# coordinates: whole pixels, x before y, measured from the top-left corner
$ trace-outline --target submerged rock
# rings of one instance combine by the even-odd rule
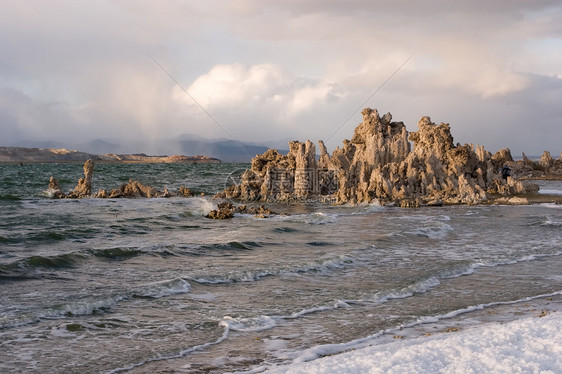
[[[493,155],[480,146],[454,144],[448,123],[434,124],[429,117],[422,117],[418,123],[418,131],[409,133],[403,122],[394,122],[390,113],[380,116],[376,110],[367,108],[362,111],[363,121],[356,128],[351,140],[344,140],[342,148],[337,148],[330,157],[323,142],[319,142],[320,156],[317,162],[315,146],[309,141],[302,143],[297,141],[289,142],[289,154],[283,155],[273,148],[252,159],[251,168],[242,175],[240,184],[229,187],[217,196],[243,201],[305,202],[313,201],[343,203],[369,203],[377,199],[380,203],[391,203],[406,207],[417,207],[423,205],[462,204],[476,204],[487,200],[487,193],[506,195],[533,192],[535,187],[521,184],[512,178],[502,179],[500,169],[505,164],[514,165],[509,149],[502,150]],[[543,163],[551,163],[545,155]]]
[[[188,188],[187,188],[183,185],[179,187],[179,194],[184,197],[190,197],[194,196],[194,193]]]

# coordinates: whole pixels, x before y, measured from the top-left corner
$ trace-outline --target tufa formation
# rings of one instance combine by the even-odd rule
[[[243,201],[304,202],[316,201],[343,204],[371,203],[376,200],[382,204],[392,203],[405,207],[415,207],[423,205],[460,204],[477,204],[486,201],[489,196],[509,196],[539,191],[537,186],[516,180],[510,176],[503,178],[501,170],[504,165],[509,166],[513,175],[533,169],[536,165],[514,162],[508,149],[503,149],[493,155],[480,146],[454,144],[449,125],[444,123],[434,124],[429,117],[422,117],[418,124],[418,131],[409,133],[403,122],[394,122],[390,113],[380,116],[376,109],[367,108],[362,111],[363,121],[356,128],[351,140],[344,140],[342,148],[336,148],[330,157],[323,142],[319,141],[319,156],[317,160],[315,145],[309,141],[303,143],[295,141],[289,143],[290,150],[287,155],[281,155],[275,148],[253,158],[250,169],[244,172],[238,185],[231,186],[217,196]],[[546,152],[540,162],[541,167],[550,171],[557,165],[562,173],[562,161],[554,161]]]
[[[83,168],[84,172],[84,177],[79,179],[75,188],[67,194],[61,191],[58,180],[51,175],[49,182],[48,193],[50,197],[59,199],[68,198],[72,199],[89,197],[100,198],[148,198],[180,196],[187,197],[192,197],[193,193],[190,189],[180,185],[179,191],[176,195],[166,188],[162,191],[157,190],[153,187],[144,185],[137,181],[130,179],[128,183],[122,185],[118,188],[108,191],[101,189],[96,193],[92,195],[92,179],[94,168],[94,160],[88,159],[84,164]]]

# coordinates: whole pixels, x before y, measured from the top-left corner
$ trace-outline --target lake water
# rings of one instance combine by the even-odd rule
[[[95,165],[93,189],[117,187],[131,178],[160,189],[176,190],[181,184],[206,195],[190,198],[49,200],[45,192],[51,174],[58,178],[64,191],[72,189],[83,172],[80,164],[36,164],[22,165],[0,165],[0,373],[149,373],[180,372],[195,373],[256,372],[314,358],[316,348],[335,353],[349,348],[348,342],[370,339],[370,344],[401,327],[431,322],[436,323],[508,303],[526,303],[529,299],[553,297],[562,291],[562,205],[550,204],[523,206],[452,206],[411,209],[373,205],[350,206],[308,205],[271,207],[291,214],[263,218],[239,214],[231,220],[209,220],[203,216],[217,206],[211,195],[223,189],[232,171],[248,166],[243,164],[105,164]],[[542,182],[542,190],[562,191],[561,182]]]

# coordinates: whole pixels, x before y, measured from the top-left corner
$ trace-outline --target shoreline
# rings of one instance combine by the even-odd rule
[[[347,343],[348,347],[340,352],[328,352],[335,347],[326,347],[326,354],[320,354],[323,346],[315,347],[303,352],[303,355],[292,363],[274,367],[263,372],[270,373],[337,373],[343,366],[351,372],[382,372],[391,369],[397,372],[408,372],[403,369],[411,370],[416,367],[416,372],[433,373],[435,368],[423,368],[434,358],[430,355],[439,355],[439,350],[460,350],[463,355],[474,353],[469,362],[477,366],[486,364],[482,356],[498,350],[505,351],[509,348],[508,358],[524,352],[517,351],[522,347],[505,347],[499,339],[487,339],[488,335],[497,330],[507,330],[503,333],[508,335],[511,327],[523,324],[534,326],[542,322],[542,317],[547,317],[560,319],[562,315],[562,290],[551,294],[481,307],[476,305],[473,310],[452,312],[451,316],[436,316],[437,320],[432,321],[432,317],[427,317],[427,322],[416,323],[411,326],[393,328],[371,338],[359,339],[357,344]],[[539,345],[544,344],[540,337],[533,337],[524,340],[526,345]],[[456,344],[466,341],[471,344],[467,347],[460,347]],[[382,362],[375,357],[382,353],[386,362]],[[411,350],[421,350],[421,354],[410,355]],[[317,358],[305,359],[312,354],[318,354]],[[479,352],[468,352],[478,349],[477,343],[481,345]],[[432,346],[431,351],[424,349],[428,345]],[[449,361],[455,362],[457,358],[452,356]],[[407,356],[402,355],[404,350],[408,352]],[[557,357],[549,357],[555,361]],[[473,338],[476,334],[480,338]],[[446,365],[440,369],[447,369]]]
[[[181,161],[167,161],[153,160],[155,161],[147,160],[98,160],[94,159],[96,164],[212,164],[225,163],[220,160],[203,160]],[[23,160],[21,161],[0,161],[0,164],[12,165],[16,165],[20,164],[21,166],[30,165],[57,164],[84,164],[85,160],[76,161],[72,160],[64,161],[66,160],[56,161],[29,161]]]

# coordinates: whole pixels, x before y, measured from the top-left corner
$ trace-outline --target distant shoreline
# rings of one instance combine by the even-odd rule
[[[97,163],[183,163],[187,164],[200,163],[220,163],[221,159],[200,155],[191,156],[179,155],[166,156],[168,155],[152,156],[143,153],[139,154],[123,154],[107,153],[102,155],[64,149],[12,147],[0,147],[0,163],[18,164],[41,163],[83,163],[90,158]]]
[[[102,160],[92,159],[98,164],[207,164],[224,163],[221,161],[191,161],[177,162],[155,161],[116,161]],[[0,164],[9,165],[16,165],[20,163],[24,165],[41,164],[77,164],[81,165],[85,162],[83,161],[27,161],[0,161]]]

